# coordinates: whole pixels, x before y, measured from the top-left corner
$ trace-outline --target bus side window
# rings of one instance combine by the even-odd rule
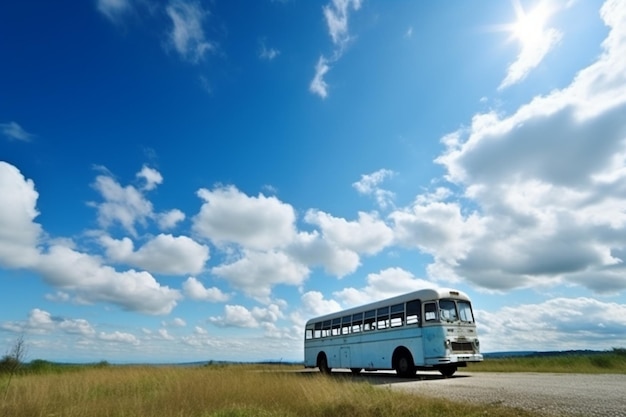
[[[353,333],[360,332],[362,329],[363,317],[363,313],[357,313],[359,314],[354,314],[352,318],[352,331]]]
[[[305,339],[307,339],[308,340],[313,338],[313,331],[311,329],[307,329],[305,333]]]
[[[381,329],[389,327],[389,307],[382,307],[384,308],[379,308],[377,312],[377,329]]]
[[[403,302],[402,304],[392,305],[390,309],[391,319],[390,323],[391,327],[398,327],[403,325],[404,323],[405,312],[404,309],[405,306]]]
[[[424,304],[424,309],[425,321],[427,322],[432,321],[436,321],[437,319],[437,304],[434,302],[429,302]]]
[[[320,322],[316,322],[314,326],[314,331],[313,336],[314,338],[318,338],[322,337],[322,323]]]
[[[375,321],[376,311],[374,310],[369,310],[371,311],[366,311],[364,315],[364,321],[363,330],[365,331],[374,330],[375,328]]]
[[[322,329],[322,337],[326,337],[330,336],[331,322],[330,320],[327,320],[323,322]]]
[[[336,318],[332,320],[332,335],[335,336],[339,335],[340,334],[341,322],[341,318]]]
[[[414,324],[420,324],[420,317],[421,305],[420,300],[413,300],[406,303],[406,307],[407,325]]]
[[[342,319],[342,323],[341,334],[348,334],[350,333],[351,321],[351,316],[344,316]]]

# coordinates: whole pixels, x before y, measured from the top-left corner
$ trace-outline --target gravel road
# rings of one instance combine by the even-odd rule
[[[600,416],[605,417],[626,416],[626,375],[600,374],[505,373],[459,372],[452,378],[444,378],[434,374],[418,372],[417,379],[399,379],[393,375],[383,376],[364,376],[377,385],[384,385],[394,389],[418,393],[424,395],[441,397],[457,401],[472,401],[482,403],[497,404],[560,416]]]

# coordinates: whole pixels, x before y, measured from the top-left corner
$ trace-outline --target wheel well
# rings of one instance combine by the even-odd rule
[[[397,362],[402,355],[406,355],[409,358],[414,362],[413,356],[412,355],[408,348],[407,348],[403,346],[398,346],[394,351],[392,357],[392,368],[396,367]]]
[[[322,351],[318,353],[316,361],[316,365],[319,365],[321,359],[324,358],[327,360],[327,359],[326,355],[324,351]]]

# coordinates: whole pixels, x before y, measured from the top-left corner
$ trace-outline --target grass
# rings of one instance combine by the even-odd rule
[[[137,417],[160,416],[183,417],[238,417],[251,416],[274,417],[309,416],[314,417],[347,416],[387,416],[391,417],[418,416],[428,417],[467,416],[527,416],[536,415],[519,410],[490,405],[483,406],[452,402],[399,392],[369,384],[366,379],[337,375],[328,377],[315,373],[298,373],[282,367],[231,365],[200,367],[99,366],[70,367],[23,373],[14,377],[6,398],[0,405],[0,416],[23,417]],[[0,387],[4,381],[0,376]]]
[[[608,352],[588,354],[565,354],[545,356],[514,357],[491,359],[487,359],[480,363],[476,363],[468,364],[467,371],[478,372],[542,372],[565,373],[613,373],[626,374],[626,349],[620,348],[616,348]]]

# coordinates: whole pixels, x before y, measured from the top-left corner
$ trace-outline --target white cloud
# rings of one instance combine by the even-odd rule
[[[332,294],[346,307],[352,307],[414,291],[425,288],[437,287],[432,282],[416,278],[409,272],[401,268],[393,267],[395,268],[388,268],[377,273],[368,274],[366,281],[367,285],[360,289],[348,287]]]
[[[0,130],[4,136],[11,140],[16,140],[20,141],[27,142],[31,141],[34,135],[30,133],[25,130],[16,122],[13,121],[8,123],[0,123]]]
[[[349,10],[351,8],[356,11],[360,9],[361,4],[361,0],[332,0],[332,2],[323,7],[323,11],[330,35],[335,45],[342,49],[345,44],[349,40],[348,25]]]
[[[447,169],[447,179],[466,190],[464,196],[475,210],[465,211],[456,203],[417,203],[412,209],[394,213],[396,237],[405,244],[414,244],[437,258],[428,271],[464,277],[482,287],[502,290],[567,282],[582,285],[596,292],[613,293],[626,289],[624,275],[626,214],[623,209],[626,202],[626,111],[626,27],[626,3],[607,0],[600,13],[611,30],[603,45],[604,51],[597,61],[579,72],[568,87],[535,98],[509,116],[491,112],[474,116],[470,127],[442,138],[447,150],[437,161]]]
[[[194,277],[190,277],[183,283],[183,289],[186,296],[197,301],[220,302],[228,301],[229,297],[226,293],[225,295],[218,287],[205,288],[203,284],[199,280]]]
[[[234,287],[242,291],[247,295],[265,302],[269,299],[272,287],[277,284],[300,285],[308,276],[310,271],[307,267],[292,259],[284,253],[275,251],[262,252],[252,251],[244,251],[243,256],[234,262],[214,267],[211,272],[217,276],[224,278]]]
[[[125,332],[116,331],[111,333],[101,332],[97,335],[97,338],[102,341],[116,343],[135,345],[139,345],[140,341],[132,334]]]
[[[201,3],[181,0],[172,0],[166,9],[167,14],[172,21],[172,30],[169,35],[171,43],[182,58],[193,63],[196,63],[203,59],[206,53],[216,49],[216,45],[210,41],[206,39],[203,27],[203,22],[208,14],[202,7]]]
[[[119,306],[125,310],[134,311],[150,314],[167,314],[174,308],[181,297],[180,292],[161,285],[147,272],[140,272],[133,270],[118,272],[114,268],[102,264],[99,258],[58,245],[52,245],[48,251],[40,257],[36,270],[49,284],[67,291],[75,292],[86,301],[93,302],[108,302]]]
[[[104,175],[98,175],[92,186],[101,194],[105,201],[99,204],[91,203],[98,209],[98,221],[101,227],[106,228],[117,223],[134,236],[138,235],[134,224],[139,223],[145,225],[147,221],[153,214],[153,207],[151,202],[145,199],[141,191],[132,186],[123,187],[111,177]]]
[[[319,316],[336,312],[342,310],[341,304],[333,300],[326,300],[321,292],[315,291],[310,291],[303,294],[301,298],[301,304],[304,312],[311,316]]]
[[[224,309],[224,316],[210,317],[209,321],[218,326],[223,327],[230,327],[253,328],[263,327],[272,332],[276,330],[273,325],[278,319],[284,317],[279,307],[274,303],[265,308],[255,307],[251,310],[241,305],[226,305]]]
[[[200,235],[217,243],[235,243],[250,249],[265,250],[283,246],[293,239],[295,232],[295,214],[293,208],[274,197],[267,197],[260,193],[258,197],[249,197],[232,186],[212,190],[200,189],[197,194],[204,202],[199,213],[193,219],[193,230]]]
[[[580,297],[582,298],[555,298],[539,304],[526,304],[502,308],[498,311],[490,312],[479,310],[475,311],[478,328],[478,332],[482,350],[487,352],[519,350],[522,345],[524,350],[562,350],[582,348],[604,350],[626,345],[626,305]]]
[[[100,243],[105,247],[107,256],[114,262],[126,264],[160,274],[179,275],[191,273],[196,274],[202,271],[206,262],[209,258],[209,248],[196,242],[187,236],[174,236],[167,234],[160,234],[147,242],[135,252],[132,240],[128,238],[117,240],[105,235],[100,238]]]
[[[322,98],[326,98],[328,94],[328,85],[323,78],[331,68],[330,64],[338,61],[343,54],[345,49],[351,38],[349,34],[348,27],[350,9],[356,11],[360,9],[361,4],[361,0],[333,0],[328,4],[323,7],[323,12],[328,28],[329,34],[333,42],[335,49],[332,58],[328,59],[324,55],[320,56],[315,68],[315,75],[309,86],[309,92],[316,94]]]
[[[326,98],[328,94],[328,85],[323,78],[330,69],[329,62],[324,56],[320,56],[315,68],[315,74],[309,86],[309,90],[310,92],[318,95],[322,98]]]
[[[555,10],[550,9],[547,2],[539,2],[532,11],[524,12],[519,5],[518,16],[518,22],[516,22],[517,35],[521,44],[520,51],[514,62],[508,67],[506,76],[498,88],[501,90],[519,82],[526,78],[529,72],[538,66],[547,54],[560,42],[562,35],[559,31],[553,28],[545,28],[544,26],[550,16]]]
[[[38,195],[32,180],[27,180],[16,167],[0,160],[0,265],[12,268],[28,267],[36,263],[39,252],[37,246],[43,233],[41,226],[33,221],[39,214],[36,207]]]
[[[360,264],[360,259],[359,254],[351,250],[339,247],[335,244],[323,238],[316,230],[310,233],[306,232],[300,232],[286,250],[289,255],[304,265],[311,266],[322,266],[327,272],[340,278],[355,271]]]
[[[358,253],[373,255],[378,253],[391,243],[393,239],[393,232],[384,222],[379,219],[376,214],[370,214],[363,212],[358,212],[358,221],[348,221],[317,210],[308,210],[304,220],[311,224],[319,226],[325,239],[340,248],[351,250]]]
[[[181,211],[177,209],[172,209],[172,210],[159,214],[156,216],[160,230],[166,230],[173,229],[177,224],[185,219],[185,214]]]
[[[163,182],[163,178],[161,174],[156,170],[145,165],[141,168],[141,171],[136,174],[137,177],[143,179],[146,183],[143,188],[143,190],[153,190],[156,186],[161,184]]]
[[[396,172],[386,169],[381,169],[371,174],[363,174],[360,180],[351,185],[361,194],[366,195],[373,195],[375,198],[380,208],[384,209],[390,206],[393,206],[394,193],[390,191],[380,188],[379,185],[387,179],[394,176]]]

